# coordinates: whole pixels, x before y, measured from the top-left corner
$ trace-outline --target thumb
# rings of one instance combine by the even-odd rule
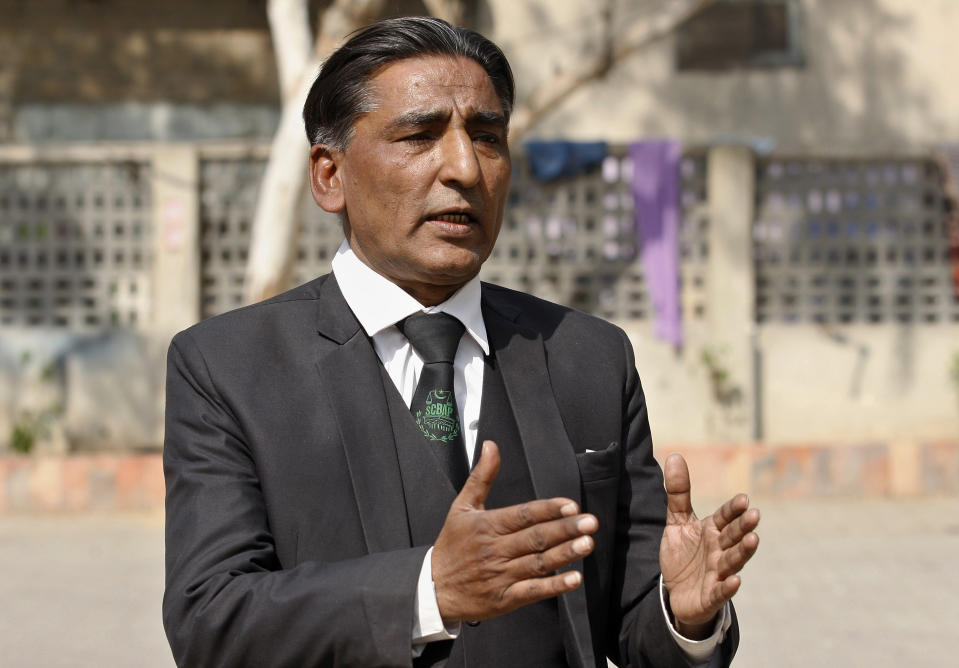
[[[453,507],[464,504],[474,508],[483,509],[486,500],[492,485],[498,473],[501,461],[497,446],[493,441],[485,440],[482,445],[481,455],[473,470],[464,484]]]
[[[667,458],[664,468],[664,478],[667,497],[667,517],[670,518],[675,515],[693,515],[690,494],[691,486],[688,467],[682,455],[678,453],[673,453]]]

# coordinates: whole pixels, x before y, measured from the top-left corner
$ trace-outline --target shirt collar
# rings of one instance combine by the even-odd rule
[[[489,346],[481,305],[481,284],[477,275],[453,294],[449,299],[434,307],[425,307],[401,288],[363,263],[344,240],[337,251],[332,263],[332,269],[345,300],[367,334],[371,337],[411,315],[420,311],[429,313],[444,312],[455,317],[463,323],[465,329],[488,356]]]

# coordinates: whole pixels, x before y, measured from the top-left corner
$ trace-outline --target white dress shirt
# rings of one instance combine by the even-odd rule
[[[344,298],[367,335],[371,338],[377,355],[407,406],[411,403],[423,366],[422,360],[395,324],[416,312],[436,313],[444,312],[457,318],[465,327],[454,361],[454,389],[468,461],[472,462],[477,436],[482,394],[485,355],[489,355],[489,345],[481,307],[481,289],[479,277],[475,277],[444,302],[434,307],[425,307],[401,288],[363,263],[344,240],[333,259],[332,269]],[[412,636],[413,657],[417,657],[428,642],[456,638],[460,625],[446,626],[442,621],[431,576],[431,547],[421,568],[416,595]],[[731,623],[726,605],[720,615],[713,635],[704,641],[691,641],[679,635],[670,622],[660,585],[663,613],[674,638],[690,659],[705,666]]]

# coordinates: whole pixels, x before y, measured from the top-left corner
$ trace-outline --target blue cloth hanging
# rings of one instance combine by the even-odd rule
[[[536,140],[525,142],[524,146],[529,162],[531,174],[537,181],[546,182],[575,176],[601,164],[608,154],[607,142],[577,142],[560,140],[550,141]]]

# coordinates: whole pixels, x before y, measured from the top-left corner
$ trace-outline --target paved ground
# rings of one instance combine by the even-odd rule
[[[161,627],[159,614],[163,585],[163,528],[161,516],[114,515],[110,516],[0,516],[0,665],[10,668],[35,667],[171,668],[174,664]]]
[[[736,668],[866,666],[871,668],[954,665],[959,639],[959,498],[902,501],[758,502],[763,514],[761,550],[744,574],[744,588],[736,598],[743,634]],[[0,516],[0,662],[4,667],[92,667],[171,668],[172,663],[159,622],[162,570],[162,518],[155,516]]]

